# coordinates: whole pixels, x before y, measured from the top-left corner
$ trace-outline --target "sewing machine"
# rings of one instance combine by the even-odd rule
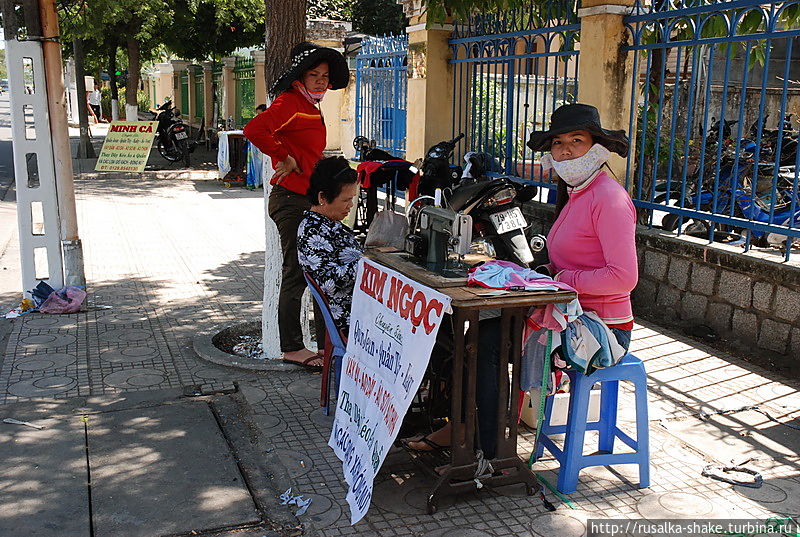
[[[466,255],[469,251],[472,240],[472,219],[469,215],[457,213],[450,209],[433,206],[425,206],[420,209],[415,224],[406,240],[406,251],[412,254],[418,262],[424,261],[424,266],[431,271],[440,273],[444,271],[448,256],[452,252],[461,256]]]

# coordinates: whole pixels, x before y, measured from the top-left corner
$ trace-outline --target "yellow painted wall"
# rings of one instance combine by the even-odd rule
[[[407,114],[406,159],[413,160],[423,157],[427,148],[439,141],[450,138],[452,129],[453,85],[451,64],[449,64],[450,52],[448,41],[450,30],[422,30],[409,32],[408,85]]]
[[[342,147],[341,140],[341,106],[343,94],[345,90],[328,90],[323,100],[320,104],[320,109],[323,115],[326,127],[327,135],[327,139],[326,150],[338,150]]]

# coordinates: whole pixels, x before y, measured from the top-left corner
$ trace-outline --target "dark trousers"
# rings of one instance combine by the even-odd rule
[[[101,115],[101,106],[99,105],[90,105],[98,121],[102,120]]]
[[[499,406],[500,352],[501,321],[499,317],[482,320],[479,324],[478,347],[476,370],[476,397],[478,436],[485,458],[495,458],[497,446],[497,415]],[[439,330],[431,358],[431,367],[448,374],[446,381],[449,387],[452,364],[451,360],[455,350],[453,328],[450,315],[446,315]],[[462,405],[466,405],[466,388],[462,393]],[[463,376],[467,377],[467,369],[465,364]]]
[[[283,255],[282,276],[278,306],[279,331],[282,352],[292,352],[304,348],[300,317],[302,296],[307,286],[297,256],[297,232],[304,213],[311,206],[306,196],[298,194],[276,184],[271,191],[268,202],[268,213],[275,223],[279,233]],[[318,347],[323,348],[325,335],[324,320],[315,301],[314,306],[315,327]],[[265,303],[263,307],[275,307]]]

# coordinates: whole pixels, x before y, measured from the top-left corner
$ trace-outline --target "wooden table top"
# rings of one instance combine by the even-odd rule
[[[366,251],[365,255],[369,258],[410,278],[436,290],[450,297],[452,301],[451,306],[468,309],[486,309],[516,307],[542,306],[555,303],[567,303],[576,297],[576,293],[568,291],[509,291],[502,294],[497,294],[497,290],[467,286],[467,277],[457,278],[444,277],[414,263],[408,253],[394,251],[390,252],[371,249]]]

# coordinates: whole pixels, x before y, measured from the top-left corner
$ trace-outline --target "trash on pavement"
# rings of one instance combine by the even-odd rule
[[[301,495],[293,495],[291,487],[279,496],[282,505],[295,505],[299,508],[294,515],[298,516],[305,514],[312,502],[312,498],[305,498]]]
[[[36,305],[34,301],[25,297],[20,303],[17,307],[13,308],[6,313],[4,317],[9,319],[16,318],[30,312],[36,311]]]
[[[260,338],[253,336],[239,336],[241,342],[234,345],[232,349],[234,354],[253,359],[265,359],[266,357],[263,351],[263,344]]]
[[[716,464],[704,467],[701,473],[703,476],[731,484],[751,488],[760,488],[763,484],[763,477],[758,471],[742,466],[744,465],[728,466]],[[726,475],[733,473],[749,474],[754,478],[750,481],[744,481],[728,477]]]
[[[52,314],[75,313],[79,311],[81,306],[87,295],[86,291],[76,286],[66,286],[60,290],[52,292],[39,307],[39,312],[44,313]]]
[[[40,430],[44,429],[46,427],[39,425],[27,421],[23,421],[12,418],[4,418],[2,421],[5,423],[18,425],[22,425]]]

